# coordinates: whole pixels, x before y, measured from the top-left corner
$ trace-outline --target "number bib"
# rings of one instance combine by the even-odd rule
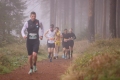
[[[37,34],[35,33],[29,33],[29,39],[37,39]]]

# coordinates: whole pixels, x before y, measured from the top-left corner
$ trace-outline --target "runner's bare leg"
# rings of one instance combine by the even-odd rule
[[[32,56],[34,55],[29,55],[28,57],[28,61],[30,65],[30,69],[33,68],[32,63],[33,65]]]
[[[35,52],[33,52],[33,56],[34,66],[36,66],[37,58],[37,53]]]
[[[54,48],[51,48],[51,56],[53,59]]]

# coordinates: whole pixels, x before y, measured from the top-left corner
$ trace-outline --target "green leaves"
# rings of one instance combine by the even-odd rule
[[[20,31],[22,26],[21,25],[24,18],[25,20],[25,16],[23,15],[23,11],[26,9],[25,2],[21,0],[1,0],[0,5],[0,38],[1,36],[0,40],[0,44],[2,44],[1,40],[2,41],[5,41],[11,38],[8,36],[11,36],[12,34],[13,29],[15,32],[20,34]],[[10,37],[12,38],[14,37]]]

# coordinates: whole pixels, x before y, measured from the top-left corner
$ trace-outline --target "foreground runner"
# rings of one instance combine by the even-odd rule
[[[52,24],[51,23],[50,28],[45,34],[45,36],[47,39],[48,52],[49,54],[50,62],[52,62],[53,55],[55,46],[55,36],[54,25]]]
[[[58,57],[59,50],[61,42],[61,33],[58,27],[56,27],[55,32],[55,50],[54,55],[54,59],[57,59]]]
[[[36,13],[35,12],[31,12],[30,17],[31,19],[29,21],[25,22],[25,23],[21,31],[21,33],[24,39],[27,39],[26,45],[27,47],[28,55],[28,59],[30,66],[30,71],[27,73],[30,74],[33,72],[37,71],[36,64],[37,59],[37,55],[39,48],[39,37],[42,41],[43,35],[43,28],[42,23],[39,23],[39,20],[36,19]],[[26,37],[25,31],[26,29],[28,33]],[[40,35],[39,29],[41,29],[41,33]]]
[[[69,35],[67,29],[64,29],[64,33],[62,33],[62,39],[63,37],[62,42],[64,55],[64,58],[67,59],[67,55],[69,54]]]
[[[75,34],[74,34],[72,29],[69,29],[69,39],[70,37],[69,43],[70,55],[71,58],[74,56],[72,55],[73,53],[74,41],[76,38]]]

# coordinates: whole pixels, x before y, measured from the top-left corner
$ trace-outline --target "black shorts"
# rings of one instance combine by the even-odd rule
[[[69,46],[72,47],[74,46],[74,41],[69,41]]]
[[[48,48],[55,48],[55,43],[47,43]]]
[[[32,55],[33,51],[34,52],[38,53],[39,48],[39,44],[40,44],[39,40],[27,40],[26,47],[27,47],[28,55]]]
[[[69,49],[69,42],[62,42],[63,49],[64,48]]]

